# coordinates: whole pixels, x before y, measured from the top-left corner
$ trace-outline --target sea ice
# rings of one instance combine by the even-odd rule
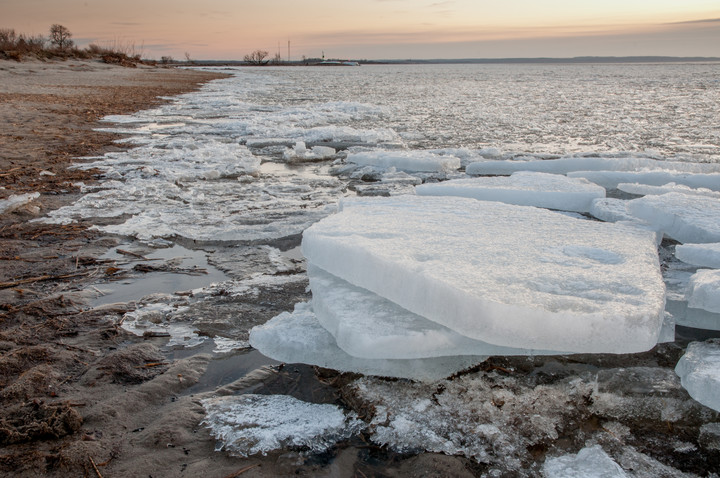
[[[720,242],[715,243],[695,244],[689,243],[677,245],[675,249],[675,257],[684,262],[695,266],[720,269]]]
[[[720,341],[713,339],[705,342],[693,342],[688,345],[685,353],[677,363],[675,371],[681,379],[682,386],[687,390],[691,397],[702,404],[720,412]]]
[[[502,347],[471,339],[418,315],[414,314],[383,298],[366,290],[352,285],[314,266],[308,266],[308,274],[313,295],[312,307],[321,325],[335,337],[338,346],[352,356],[371,359],[409,359],[458,355],[523,355],[554,354],[558,353]]]
[[[449,180],[437,183],[428,183],[416,187],[416,194],[423,196],[456,196],[473,198],[479,200],[498,201],[511,204],[541,207],[559,210],[581,212],[588,212],[594,199],[605,197],[605,189],[585,180],[570,179],[562,175],[522,171],[514,173],[508,177],[487,177]]]
[[[567,157],[551,160],[509,160],[480,162],[471,164],[466,167],[467,174],[474,175],[508,175],[517,171],[531,171],[561,174],[568,174],[573,172],[598,171],[609,172],[624,171],[643,171],[660,170],[693,173],[712,173],[720,171],[720,165],[667,161],[660,161],[649,158],[637,157],[610,158],[606,157]],[[673,179],[665,180],[662,184],[673,182]],[[623,180],[619,182],[645,182]]]
[[[487,357],[469,356],[442,357],[421,359],[373,359],[359,358],[351,356],[338,347],[333,336],[319,323],[309,304],[301,303],[296,305],[293,313],[283,312],[263,325],[254,327],[250,332],[250,344],[265,355],[279,361],[294,363],[305,363],[342,371],[389,377],[406,378],[423,381],[432,381],[441,379],[484,361]]]
[[[621,183],[638,183],[651,186],[661,186],[672,183],[693,188],[703,188],[715,191],[720,191],[720,173],[714,172],[702,173],[703,167],[710,171],[717,171],[717,165],[705,163],[680,163],[686,164],[688,168],[697,169],[697,172],[686,173],[677,171],[654,170],[644,171],[618,171],[614,170],[606,171],[582,171],[568,172],[567,177],[583,178],[608,189],[617,189]],[[657,166],[662,168],[669,162],[657,162]]]
[[[679,193],[668,193],[658,196],[647,196],[629,201],[627,205],[629,212],[640,219],[648,222],[657,230],[662,231],[665,235],[683,243],[707,243],[720,241],[720,199],[705,197],[691,196]]]
[[[450,172],[458,169],[461,164],[459,159],[452,156],[436,154],[428,151],[404,151],[378,151],[358,152],[349,154],[346,161],[361,166],[372,166],[382,168],[389,168],[393,167],[400,171],[411,172]]]
[[[621,183],[617,185],[617,189],[631,194],[642,195],[660,195],[672,192],[676,192],[689,195],[703,196],[715,198],[720,198],[720,192],[715,191],[705,188],[692,188],[688,186],[673,183],[669,183],[661,186],[656,186],[637,183]],[[718,181],[720,181],[720,175],[718,175]]]
[[[575,455],[567,455],[556,457],[547,458],[542,468],[543,476],[547,478],[625,478],[628,476],[620,466],[604,451],[600,445],[594,445],[581,450]]]
[[[337,406],[330,404],[314,404],[302,401],[287,395],[265,395],[246,394],[242,395],[217,397],[201,400],[207,416],[203,422],[218,441],[217,450],[224,450],[233,455],[244,457],[260,453],[264,455],[270,451],[290,447],[308,449],[315,453],[323,452],[339,441],[346,439],[360,432],[366,425],[352,413],[347,415]]]
[[[663,317],[665,290],[659,268],[657,250],[651,233],[632,227],[577,219],[543,209],[452,197],[397,196],[383,199],[362,198],[343,200],[340,212],[313,225],[304,232],[302,250],[308,262],[350,283],[379,295],[407,310],[450,328],[465,336],[498,345],[517,348],[581,352],[627,353],[648,350],[656,344]]]
[[[720,270],[703,269],[696,272],[690,279],[687,292],[688,307],[700,309],[715,313],[720,313]]]

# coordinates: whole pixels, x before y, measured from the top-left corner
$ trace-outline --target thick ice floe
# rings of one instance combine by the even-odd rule
[[[601,175],[608,173],[614,175],[618,172],[638,172],[641,176],[652,170],[660,171],[665,179],[659,185],[674,182],[680,183],[682,181],[675,179],[666,179],[674,176],[667,171],[682,173],[715,173],[720,172],[720,165],[670,161],[661,161],[649,158],[632,156],[618,158],[600,157],[572,157],[549,160],[532,160],[528,161],[518,160],[490,161],[474,163],[466,166],[466,172],[471,175],[507,175],[519,171],[532,171],[559,174],[567,174],[571,177],[573,172],[602,171]],[[715,174],[711,179],[712,183],[717,184],[720,176]],[[646,181],[624,179],[617,182],[641,182],[646,183]],[[696,187],[709,187],[704,185],[697,185]],[[595,182],[588,177],[590,181]]]
[[[720,241],[720,199],[705,197],[692,196],[678,193],[668,193],[658,196],[647,196],[629,201],[627,205],[629,212],[636,217],[649,223],[657,230],[682,243],[710,243]]]
[[[715,270],[703,269],[695,273],[690,279],[687,293],[688,307],[702,309],[711,312],[720,314],[720,270]]]
[[[574,455],[566,455],[558,457],[547,458],[542,468],[543,478],[626,478],[628,476],[620,466],[598,445],[594,445],[583,449]]]
[[[685,353],[676,365],[675,371],[680,376],[682,385],[695,400],[715,410],[720,412],[720,342],[716,339],[705,342],[694,342],[689,344]]]
[[[697,244],[687,243],[677,245],[675,249],[675,256],[680,260],[686,263],[701,267],[715,268],[720,269],[720,243],[713,243]]]
[[[605,190],[601,187],[584,180],[570,179],[561,175],[531,172],[517,172],[508,177],[489,177],[451,180],[438,183],[428,183],[416,187],[416,194],[427,196],[454,196],[467,197],[481,200],[498,201],[511,204],[542,207],[551,209],[580,212],[589,212],[593,199],[605,197]]]
[[[542,351],[516,349],[498,346],[471,339],[416,314],[410,312],[376,294],[352,285],[314,266],[309,266],[308,271],[313,296],[312,307],[319,321],[334,337],[339,347],[352,356],[371,359],[377,358],[390,359],[408,359],[458,355],[541,355]]]
[[[654,186],[645,184],[633,183],[621,183],[617,185],[617,189],[631,194],[642,195],[660,195],[672,192],[676,192],[688,195],[711,197],[716,199],[720,198],[720,192],[711,190],[706,188],[692,188],[688,186],[671,183],[660,186]],[[718,180],[720,184],[720,175],[718,175]]]
[[[459,159],[455,157],[446,155],[441,155],[425,151],[372,151],[368,152],[360,152],[348,154],[347,162],[356,164],[360,166],[370,166],[382,168],[394,168],[400,171],[413,172],[450,172],[458,169],[461,164]]]
[[[202,401],[206,414],[204,423],[218,441],[217,450],[225,450],[232,455],[244,457],[260,453],[264,455],[271,451],[283,448],[299,448],[317,453],[325,451],[339,441],[346,439],[362,430],[366,425],[353,414],[346,415],[339,407],[329,404],[317,404],[307,403],[287,395],[245,395],[209,398]]]
[[[266,355],[276,360],[292,363],[304,363],[346,372],[353,372],[388,377],[407,378],[424,381],[438,380],[482,362],[487,357],[467,356],[440,357],[421,359],[388,359],[376,358],[372,359],[353,357],[338,347],[334,338],[320,323],[312,310],[310,304],[300,302],[292,313],[285,312],[275,317],[263,325],[254,327],[250,332],[250,344]]]
[[[462,198],[401,196],[387,199],[346,200],[340,212],[306,229],[303,239],[303,252],[310,263],[350,283],[379,295],[408,310],[474,339],[508,347],[576,352],[626,352],[646,350],[655,345],[662,320],[665,294],[660,274],[656,247],[651,234],[634,228],[572,218],[542,209]]]
[[[614,170],[602,171],[584,171],[568,172],[567,177],[583,178],[608,189],[617,189],[620,184],[633,183],[659,187],[671,183],[692,188],[702,188],[714,191],[720,191],[720,174],[715,172],[702,173],[703,170],[712,171],[718,171],[717,164],[692,164],[687,167],[699,170],[694,173],[686,173],[674,171],[659,170],[643,171],[618,171]],[[667,163],[661,162],[656,166],[661,168]]]

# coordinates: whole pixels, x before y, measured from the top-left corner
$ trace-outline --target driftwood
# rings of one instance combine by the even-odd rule
[[[15,287],[19,285],[26,284],[43,281],[56,280],[60,280],[83,276],[90,274],[87,272],[80,272],[78,273],[67,274],[61,275],[46,275],[34,277],[7,282],[0,282],[0,289]]]

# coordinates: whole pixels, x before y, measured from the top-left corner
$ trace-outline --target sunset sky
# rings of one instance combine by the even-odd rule
[[[146,58],[159,59],[162,55],[184,60],[186,51],[193,59],[239,59],[254,49],[263,49],[287,59],[289,40],[291,60],[299,60],[302,56],[359,59],[484,58],[659,55],[680,56],[720,56],[720,0],[613,0],[593,1],[567,0],[425,0],[9,0],[0,0],[0,28],[13,28],[18,33],[47,35],[50,24],[59,23],[70,29],[77,44],[82,47],[94,43],[104,46],[133,47]]]

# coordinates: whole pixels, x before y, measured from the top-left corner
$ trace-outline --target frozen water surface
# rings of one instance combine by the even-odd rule
[[[303,251],[309,262],[344,280],[381,296],[408,310],[474,339],[508,347],[579,352],[625,352],[646,350],[655,345],[662,322],[665,292],[659,269],[657,250],[652,234],[634,228],[572,218],[542,209],[462,198],[400,196],[386,199],[344,200],[340,212],[310,227],[303,235]]]
[[[628,476],[620,466],[598,445],[595,445],[581,450],[575,455],[567,455],[558,457],[548,458],[545,462],[542,469],[544,478],[574,478],[578,477],[593,478],[627,478]]]
[[[362,430],[366,424],[352,414],[346,415],[339,407],[329,404],[315,404],[304,402],[292,397],[283,395],[260,395],[246,394],[241,396],[218,397],[203,400],[202,404],[206,411],[205,424],[218,441],[217,449],[227,451],[231,454],[243,457],[260,453],[264,455],[271,451],[287,447],[309,450],[316,453],[324,451],[340,440],[346,439]]]
[[[669,193],[658,196],[647,196],[629,201],[627,206],[630,213],[652,225],[655,229],[676,240],[683,243],[711,243],[720,241],[720,199],[687,195],[679,193]]]
[[[705,188],[692,188],[688,186],[670,183],[660,186],[655,186],[636,183],[621,183],[617,185],[617,189],[631,194],[642,195],[660,195],[672,192],[676,192],[689,195],[693,195],[711,197],[716,199],[720,198],[720,192],[715,191]],[[718,183],[720,184],[720,177]]]
[[[696,266],[720,269],[720,243],[713,243],[697,244],[687,243],[677,245],[675,249],[675,256],[682,261]]]
[[[416,194],[427,196],[453,196],[468,197],[481,200],[496,201],[512,204],[541,207],[559,210],[582,212],[589,212],[594,199],[605,197],[605,189],[584,180],[570,179],[562,175],[528,172],[517,172],[508,177],[492,177],[465,179],[457,179],[436,183],[424,184],[416,187]]]
[[[461,163],[459,159],[452,156],[440,155],[431,152],[423,151],[374,151],[372,152],[362,152],[349,154],[347,158],[347,162],[358,164],[360,166],[372,166],[382,168],[394,168],[401,171],[418,172],[447,172],[455,170],[459,168]]]
[[[568,172],[568,177],[583,178],[609,189],[618,188],[621,183],[637,183],[645,185],[659,187],[671,183],[692,188],[702,188],[716,191],[720,191],[720,174],[716,172],[706,173],[685,173],[671,170],[629,171],[621,171],[609,170],[607,171],[584,171]],[[717,164],[693,164],[685,167],[689,169],[695,168],[699,171],[718,171]],[[653,163],[656,169],[664,167],[668,163],[659,162]]]
[[[694,274],[690,279],[687,292],[688,302],[688,307],[702,309],[711,312],[720,313],[720,270],[713,270],[703,269]]]
[[[717,339],[705,342],[694,342],[689,344],[684,355],[677,364],[675,371],[680,377],[683,386],[695,400],[715,410],[720,412],[720,342]]]

